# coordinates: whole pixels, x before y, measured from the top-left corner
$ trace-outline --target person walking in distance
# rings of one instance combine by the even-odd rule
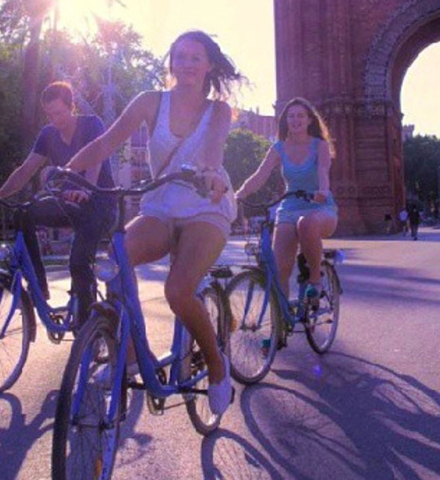
[[[411,236],[413,240],[418,240],[418,230],[420,222],[420,214],[418,209],[416,205],[413,205],[410,209],[408,214],[409,222],[410,226]]]
[[[399,216],[399,218],[402,230],[403,236],[407,236],[406,235],[408,232],[408,212],[406,208],[405,207],[400,211]]]

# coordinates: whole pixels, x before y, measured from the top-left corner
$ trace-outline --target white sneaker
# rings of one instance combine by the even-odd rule
[[[232,398],[232,387],[230,373],[230,364],[229,360],[223,352],[220,352],[222,357],[224,369],[225,374],[223,379],[218,383],[214,384],[210,384],[208,388],[208,396],[210,408],[213,414],[222,415],[227,409],[231,402]]]

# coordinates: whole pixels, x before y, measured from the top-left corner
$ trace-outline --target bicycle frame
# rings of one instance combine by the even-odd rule
[[[110,257],[119,267],[119,271],[116,277],[107,283],[107,293],[108,301],[118,316],[118,336],[119,344],[113,384],[111,388],[111,398],[107,416],[109,427],[113,424],[122,390],[128,344],[130,334],[133,341],[140,372],[144,384],[141,388],[145,389],[149,394],[157,398],[165,399],[176,393],[190,393],[195,384],[208,375],[206,369],[187,380],[183,381],[179,378],[180,368],[185,348],[190,340],[190,335],[178,318],[175,317],[173,337],[170,351],[158,359],[150,348],[143,314],[132,269],[124,245],[125,228],[123,224],[124,198],[122,194],[118,199],[120,212],[118,226],[112,238],[112,253]],[[92,346],[91,344],[81,366],[77,395],[72,408],[73,419],[78,414],[85,388],[86,377],[92,357]],[[169,380],[167,384],[163,384],[158,380],[157,371],[167,366],[171,367]],[[202,280],[199,286],[199,292],[203,289],[206,280]],[[94,321],[92,316],[88,321]],[[94,316],[98,314],[96,308]]]
[[[258,322],[260,326],[264,317],[269,301],[271,289],[275,290],[278,307],[283,318],[285,318],[292,327],[303,319],[305,311],[303,304],[306,286],[305,282],[299,283],[298,297],[297,301],[298,305],[296,312],[292,314],[291,304],[282,289],[280,284],[277,267],[271,243],[271,238],[270,234],[269,221],[264,221],[262,227],[260,245],[259,268],[264,272],[265,284],[265,294],[263,306]],[[246,298],[245,317],[251,302],[251,298]],[[250,296],[248,291],[248,297]]]
[[[0,331],[0,339],[4,336],[13,315],[18,305],[21,292],[23,288],[22,280],[24,279],[28,282],[31,298],[41,320],[48,331],[55,333],[64,333],[72,330],[73,317],[76,301],[75,297],[71,296],[66,306],[56,307],[51,307],[45,299],[38,282],[30,256],[26,245],[24,239],[22,231],[18,230],[12,252],[12,258],[7,272],[11,277],[11,288],[14,295],[14,300],[7,318]],[[67,314],[61,324],[56,323],[51,319],[51,314],[55,314],[61,311],[65,312],[67,309]]]

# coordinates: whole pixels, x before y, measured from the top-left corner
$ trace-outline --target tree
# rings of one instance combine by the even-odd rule
[[[416,199],[425,204],[434,202],[439,200],[439,189],[440,175],[439,171],[440,165],[440,140],[435,136],[424,136],[418,135],[414,137],[406,139],[404,143],[405,183],[409,200]]]
[[[255,134],[249,130],[245,129],[233,129],[229,135],[226,142],[224,157],[224,165],[230,176],[234,190],[237,190],[245,180],[257,170],[270,146],[270,142],[263,137]],[[260,191],[256,193],[252,201],[259,202],[273,198],[274,193],[282,194],[284,190],[283,182],[279,172],[273,172],[267,183]]]
[[[6,176],[10,172],[9,163],[12,167],[21,159],[22,149],[21,145],[20,124],[21,97],[20,84],[21,73],[20,50],[17,45],[6,45],[0,43],[0,160],[2,164],[0,171],[0,184],[3,182]]]
[[[161,86],[164,75],[164,66],[153,54],[142,46],[141,36],[131,28],[120,22],[110,22],[99,20],[99,33],[92,38],[73,39],[67,31],[53,29],[45,30],[38,42],[38,68],[32,78],[32,102],[19,87],[26,83],[24,71],[26,63],[24,59],[29,37],[27,33],[28,21],[24,21],[22,16],[24,0],[8,0],[0,9],[0,157],[2,161],[1,175],[7,176],[28,151],[30,145],[41,126],[46,121],[38,101],[43,88],[49,83],[55,80],[66,80],[71,82],[75,89],[77,105],[81,113],[96,113],[105,119],[109,102],[103,101],[111,95],[114,109],[113,117],[119,114],[133,96],[144,89],[156,89]],[[24,123],[20,116],[21,111],[32,111],[34,107],[26,107],[24,105],[35,105],[36,117],[31,123],[30,116]],[[23,140],[26,133],[27,141]]]

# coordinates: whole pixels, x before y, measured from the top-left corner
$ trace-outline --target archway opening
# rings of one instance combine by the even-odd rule
[[[410,66],[404,73],[401,85],[399,103],[402,114],[402,129],[403,157],[405,177],[406,201],[408,207],[415,205],[423,212],[427,223],[437,224],[439,217],[440,180],[440,97],[438,93],[438,80],[440,76],[440,41],[430,45],[423,49],[412,62]]]

